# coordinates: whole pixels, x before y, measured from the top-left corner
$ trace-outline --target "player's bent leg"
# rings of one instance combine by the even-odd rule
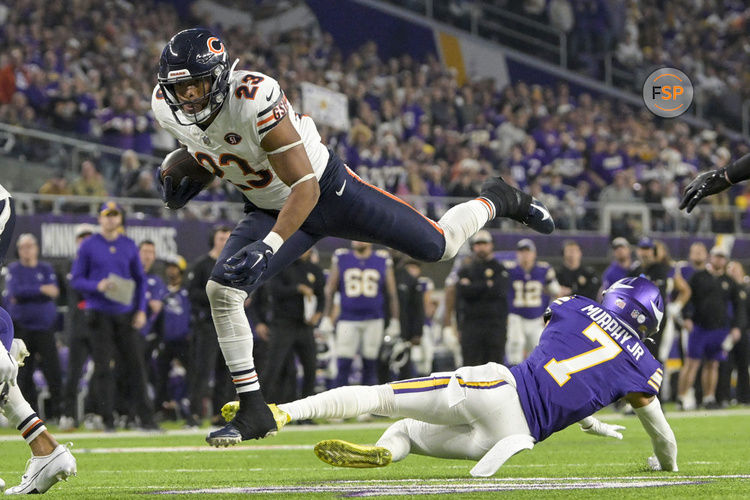
[[[470,424],[450,425],[443,425],[433,424],[414,419],[408,418],[399,421],[390,426],[379,440],[376,445],[387,449],[391,452],[393,462],[400,461],[410,453],[440,458],[477,460],[482,457],[487,449],[473,439],[473,430]]]

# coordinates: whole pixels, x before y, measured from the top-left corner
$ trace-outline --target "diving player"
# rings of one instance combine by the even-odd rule
[[[509,309],[506,347],[505,351],[507,363],[512,366],[520,363],[534,348],[538,344],[539,338],[544,327],[543,315],[550,301],[550,296],[558,296],[560,292],[560,286],[557,281],[554,269],[547,262],[537,262],[535,245],[531,239],[523,238],[517,244],[517,261],[503,262],[509,274],[509,279],[511,286],[507,296]]]
[[[338,374],[333,387],[348,385],[353,361],[356,354],[360,352],[362,359],[362,385],[372,385],[378,382],[378,358],[386,331],[385,324],[386,301],[391,314],[387,334],[394,338],[400,336],[399,309],[392,259],[386,250],[373,250],[371,243],[356,241],[352,241],[352,249],[339,249],[335,251],[325,289],[326,303],[320,330],[324,332],[332,331],[332,321],[330,316],[333,305],[334,292],[338,291],[340,295],[340,313],[336,327],[335,343],[336,349]]]
[[[592,414],[622,397],[630,403],[652,441],[654,455],[648,459],[649,466],[656,470],[677,471],[677,447],[674,435],[662,412],[657,395],[662,378],[661,364],[650,354],[642,340],[658,331],[664,312],[662,298],[658,288],[644,277],[623,278],[606,290],[601,303],[579,296],[562,297],[553,301],[545,315],[547,321],[538,346],[524,362],[509,369],[502,365],[491,363],[378,386],[338,388],[294,402],[271,406],[279,428],[293,420],[312,418],[349,418],[362,413],[373,413],[393,417],[406,417],[391,425],[374,446],[359,445],[335,439],[319,442],[315,448],[316,456],[332,465],[350,467],[378,467],[403,459],[410,453],[445,458],[479,460],[470,473],[475,476],[491,476],[510,457],[576,422],[588,433],[621,439],[623,427],[599,422]],[[223,410],[231,417],[232,406],[230,402]]]
[[[43,422],[32,409],[21,393],[16,381],[19,365],[28,354],[22,341],[13,339],[14,335],[13,324],[9,315],[4,309],[0,308],[0,408],[10,423],[18,429],[31,449],[32,457],[28,462],[21,484],[8,489],[5,494],[43,493],[59,481],[76,474],[76,461],[66,445],[60,445],[47,430]],[[9,193],[0,184],[0,262],[1,264],[9,247],[15,223],[14,203]],[[4,481],[0,478],[0,492],[5,487]]]
[[[454,206],[437,222],[427,219],[407,203],[361,180],[323,142],[311,117],[297,114],[276,80],[262,73],[236,70],[221,39],[206,29],[189,29],[176,34],[164,48],[159,62],[158,83],[152,95],[152,108],[159,125],[179,140],[203,167],[236,186],[246,198],[246,214],[233,231],[213,271],[206,288],[220,346],[242,404],[236,418],[221,430],[210,433],[206,440],[214,446],[229,445],[275,432],[275,422],[261,395],[252,355],[252,334],[242,306],[247,294],[292,262],[325,235],[384,244],[422,261],[450,260],[468,238],[494,217],[509,217],[545,234],[555,229],[548,211],[541,203],[497,178],[486,181],[479,198]],[[159,187],[166,205],[174,209],[182,207],[203,188],[187,176],[177,186],[170,175],[165,177]]]

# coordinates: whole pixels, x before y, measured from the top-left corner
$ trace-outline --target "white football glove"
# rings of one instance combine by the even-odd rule
[[[331,318],[327,316],[323,316],[320,321],[319,326],[318,324],[318,329],[320,333],[326,336],[333,334],[334,330],[334,326]]]
[[[618,431],[626,429],[624,426],[610,424],[604,423],[593,417],[587,417],[586,422],[581,424],[581,430],[586,433],[606,437],[610,437],[621,440],[623,439],[623,435]]]
[[[667,305],[667,314],[670,318],[674,319],[678,319],[682,310],[683,306],[676,302],[672,302]]]
[[[400,329],[400,322],[395,319],[390,319],[388,326],[385,330],[385,336],[389,337],[392,339],[396,339],[400,337],[401,330]]]
[[[25,343],[22,339],[18,338],[13,338],[11,346],[10,353],[17,363],[18,367],[23,367],[25,364],[25,360],[30,354]]]
[[[7,383],[10,385],[15,386],[18,372],[18,365],[11,355],[4,347],[0,346],[0,384]]]

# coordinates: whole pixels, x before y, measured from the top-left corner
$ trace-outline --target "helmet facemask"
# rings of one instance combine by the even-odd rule
[[[193,75],[186,70],[169,71],[169,77],[165,79],[159,77],[159,84],[166,102],[170,107],[179,125],[198,125],[204,122],[220,110],[227,96],[229,78],[238,61],[236,59],[231,68],[227,69],[227,64],[223,62],[214,66],[211,71]],[[203,91],[203,95],[190,101],[181,101],[178,97],[176,89],[178,84],[194,81],[196,86]],[[201,109],[196,112],[190,112],[185,109],[185,105],[202,105]]]

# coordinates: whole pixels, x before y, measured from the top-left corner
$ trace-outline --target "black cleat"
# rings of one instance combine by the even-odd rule
[[[264,438],[276,434],[278,428],[273,413],[265,403],[259,390],[241,394],[241,406],[232,420],[222,428],[212,432],[206,437],[206,441],[209,445],[218,447],[234,445],[246,440]]]
[[[520,222],[538,232],[545,234],[553,233],[555,227],[554,222],[547,208],[540,201],[521,191],[509,185],[500,177],[495,177],[487,180],[483,183],[480,196],[492,202],[497,212],[496,216],[504,216]]]

